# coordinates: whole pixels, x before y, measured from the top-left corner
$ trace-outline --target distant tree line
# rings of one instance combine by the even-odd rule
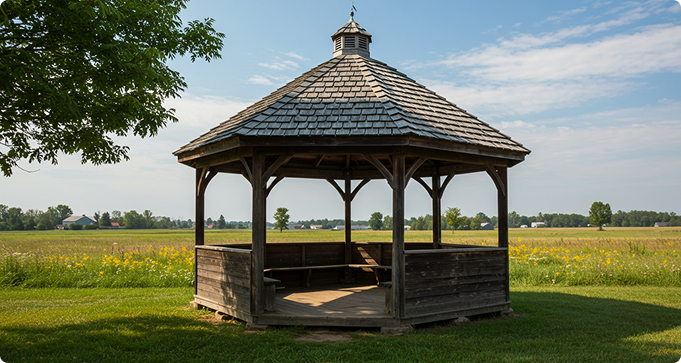
[[[63,220],[71,216],[74,212],[67,205],[59,205],[55,207],[50,207],[45,211],[30,209],[24,212],[18,207],[9,207],[0,203],[0,230],[45,230],[54,229],[56,225],[61,224]]]
[[[96,223],[83,226],[77,223],[71,223],[70,229],[82,229],[115,228],[116,223],[121,227],[131,229],[186,229],[193,228],[195,224],[191,219],[184,220],[171,218],[163,216],[154,216],[150,209],[140,213],[134,210],[123,212],[114,209],[114,211],[101,213],[96,211],[91,217],[95,219]],[[49,207],[46,211],[31,209],[24,212],[20,207],[9,207],[0,203],[0,231],[5,230],[48,230],[55,229],[57,225],[61,225],[65,219],[73,215],[72,209],[66,205],[59,205],[55,207]],[[219,219],[214,221],[209,217],[204,222],[206,227],[212,225],[217,229],[251,229],[251,221],[226,221],[222,214]]]

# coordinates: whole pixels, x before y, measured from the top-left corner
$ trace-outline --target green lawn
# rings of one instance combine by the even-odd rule
[[[272,329],[262,333],[245,333],[243,324],[232,321],[216,323],[209,312],[192,310],[187,306],[192,297],[192,288],[62,289],[33,289],[13,288],[0,290],[0,358],[6,362],[211,362],[218,361],[261,362],[358,362],[363,361],[410,362],[420,361],[429,362],[676,362],[681,358],[681,289],[657,287],[525,287],[512,289],[511,299],[516,316],[509,318],[489,317],[456,326],[446,324],[423,326],[403,336],[387,336],[374,331],[347,331],[353,340],[341,343],[312,343],[293,340],[309,332],[301,328]]]
[[[313,343],[294,340],[310,332],[302,328],[281,328],[259,333],[244,333],[244,324],[234,321],[217,323],[210,312],[189,309],[193,289],[183,273],[191,272],[193,231],[159,230],[0,232],[0,279],[6,287],[0,287],[0,359],[5,362],[211,362],[215,361],[298,362],[414,361],[443,362],[677,362],[681,357],[681,284],[678,255],[681,251],[681,228],[609,228],[604,232],[584,228],[562,229],[514,229],[510,231],[512,306],[516,313],[512,318],[488,317],[455,326],[445,324],[423,326],[403,336],[387,336],[374,331],[346,331],[353,340],[341,343]],[[303,241],[343,241],[343,231],[268,231],[268,243]],[[443,242],[495,245],[496,231],[443,231]],[[250,230],[206,231],[208,244],[249,243]],[[355,241],[390,241],[390,231],[359,231],[352,233]],[[407,231],[405,240],[428,242],[432,231]],[[22,286],[53,286],[41,288],[11,287],[12,276],[24,282]],[[87,286],[91,288],[59,288],[55,286]],[[137,286],[124,288],[107,288],[103,286]]]

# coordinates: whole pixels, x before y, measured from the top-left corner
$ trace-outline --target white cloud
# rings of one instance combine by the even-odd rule
[[[298,59],[302,61],[306,61],[309,60],[309,59],[297,54],[298,53],[293,52],[289,52],[284,54],[286,55],[293,58]]]
[[[273,85],[273,83],[267,78],[259,75],[255,75],[248,80],[246,81],[249,83],[261,85]]]
[[[501,122],[501,129],[524,128],[533,128],[536,126],[532,124],[524,122],[520,120],[515,120],[517,121],[509,122]]]
[[[206,132],[210,128],[224,121],[249,106],[252,102],[237,101],[222,97],[210,96],[196,96],[185,93],[182,98],[165,100],[165,107],[171,107],[176,109],[175,115],[178,119],[180,124],[195,127],[205,128]]]
[[[596,99],[615,97],[630,92],[645,83],[641,76],[664,72],[681,72],[681,25],[667,24],[650,25],[638,28],[633,32],[592,39],[587,42],[573,42],[577,38],[584,38],[649,17],[652,13],[668,7],[668,1],[652,0],[643,4],[630,2],[609,11],[611,19],[595,23],[563,28],[546,34],[522,34],[461,53],[451,55],[445,59],[426,65],[432,67],[443,66],[457,73],[457,83],[428,79],[420,80],[427,86],[449,99],[472,109],[482,117],[492,119],[502,116],[519,115],[581,105]],[[586,7],[565,12],[563,15],[572,15],[584,12]],[[420,67],[413,64],[410,68]]]
[[[550,22],[558,23],[560,22],[564,19],[573,15],[575,15],[583,12],[586,11],[586,7],[581,8],[569,10],[561,12],[561,14],[556,16],[552,16],[545,19],[541,22],[539,23]]]
[[[298,63],[288,60],[284,60],[282,61],[267,63],[260,63],[257,65],[274,70],[282,71],[283,70],[294,70],[298,68],[300,68],[299,67]]]

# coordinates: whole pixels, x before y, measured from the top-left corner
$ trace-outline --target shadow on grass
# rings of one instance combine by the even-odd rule
[[[246,334],[240,324],[213,324],[182,308],[173,307],[173,313],[148,311],[148,315],[87,320],[85,315],[83,323],[58,325],[51,327],[30,326],[4,327],[0,330],[0,358],[7,362],[45,361],[92,362],[124,362],[295,361],[443,361],[487,362],[492,361],[527,362],[541,361],[562,362],[677,362],[681,356],[681,310],[636,302],[582,296],[551,292],[512,292],[513,310],[524,315],[516,319],[501,319],[478,320],[471,323],[435,329],[419,329],[412,333],[398,337],[359,332],[353,333],[353,341],[346,343],[310,343],[293,341],[301,329],[276,329],[262,333]]]

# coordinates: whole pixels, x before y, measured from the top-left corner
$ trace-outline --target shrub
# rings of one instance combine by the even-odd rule
[[[99,226],[96,222],[95,224],[89,224],[84,226],[84,229],[89,230],[94,230],[99,228]]]
[[[82,230],[83,228],[83,226],[81,224],[77,223],[74,222],[69,225],[69,229],[74,230]]]

